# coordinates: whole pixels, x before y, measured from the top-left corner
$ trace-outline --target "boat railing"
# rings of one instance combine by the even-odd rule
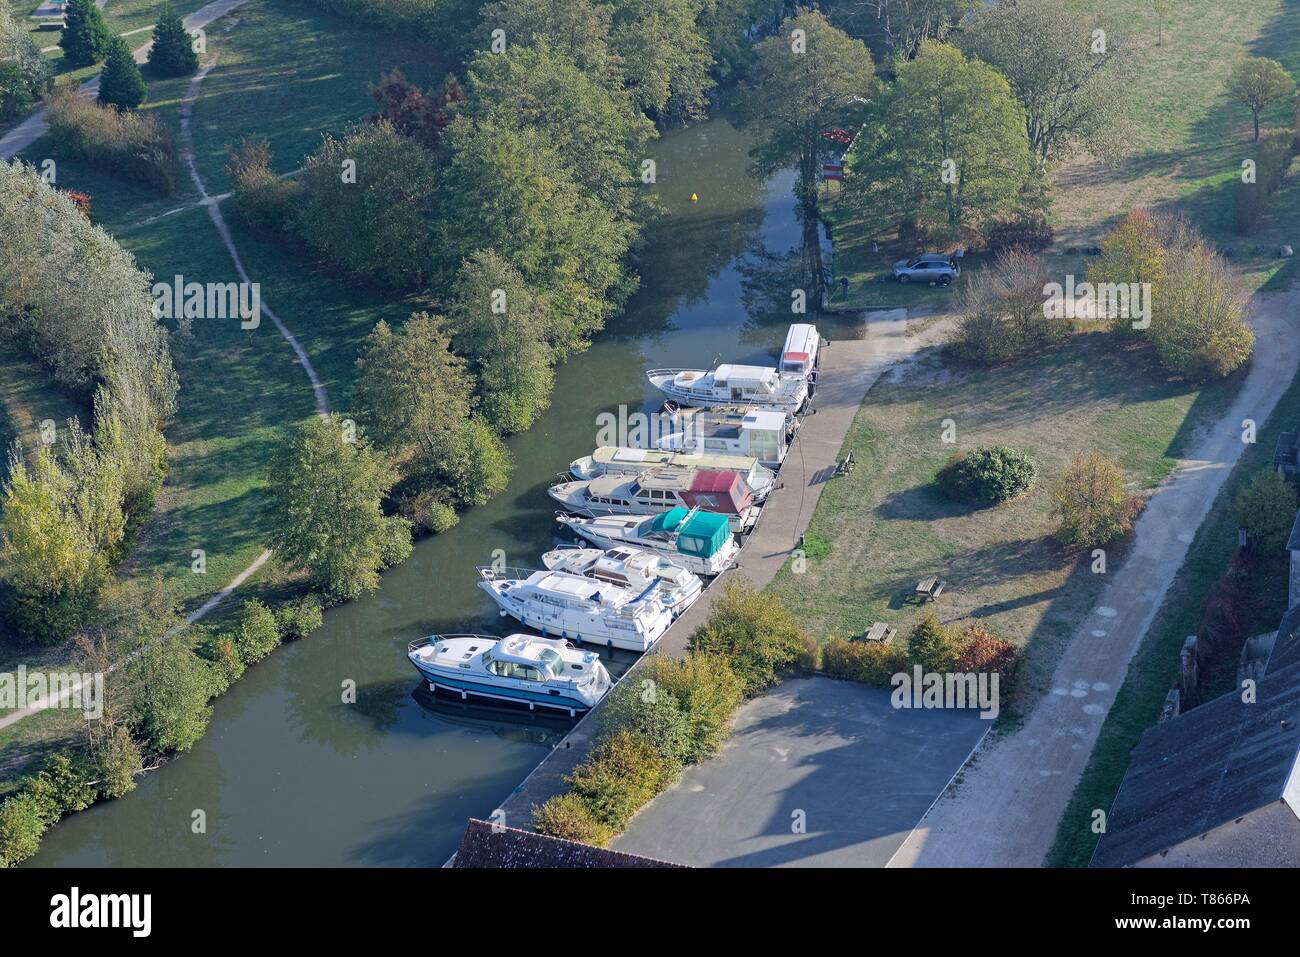
[[[648,378],[662,376],[671,376],[675,377],[679,372],[694,371],[707,371],[705,370],[692,369],[684,368],[661,368],[648,370],[645,374]]]
[[[489,641],[499,641],[496,637],[470,633],[461,633],[433,634],[416,639],[408,643],[408,654],[422,647],[434,644],[443,639],[460,638],[480,638]]]
[[[482,578],[489,581],[494,581],[506,579],[513,580],[525,580],[540,569],[530,569],[522,567],[484,565],[475,567]]]

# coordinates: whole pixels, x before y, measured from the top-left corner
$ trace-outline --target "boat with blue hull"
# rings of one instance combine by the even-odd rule
[[[517,633],[501,639],[490,636],[470,635],[431,635],[408,643],[408,657],[432,689],[458,694],[463,700],[472,697],[525,704],[531,709],[542,708],[565,711],[572,716],[592,708],[611,687],[611,678],[595,653],[576,648],[566,640]]]

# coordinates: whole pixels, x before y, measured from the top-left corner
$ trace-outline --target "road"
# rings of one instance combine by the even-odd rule
[[[888,866],[976,867],[981,866],[1039,867],[1054,840],[1058,825],[1082,773],[1131,660],[1187,554],[1190,543],[1243,450],[1242,421],[1248,418],[1263,425],[1300,368],[1300,290],[1299,286],[1286,293],[1257,295],[1252,321],[1258,337],[1252,366],[1233,406],[1153,496],[1136,523],[1132,549],[1069,644],[1055,672],[1050,692],[1034,707],[1020,730],[987,739],[963,772],[902,845]]]

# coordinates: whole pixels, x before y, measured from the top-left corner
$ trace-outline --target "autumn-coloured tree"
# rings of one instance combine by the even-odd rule
[[[1261,139],[1260,118],[1262,112],[1270,106],[1294,98],[1296,91],[1296,83],[1279,62],[1263,57],[1249,57],[1237,63],[1226,80],[1226,87],[1233,98],[1247,107],[1252,113],[1255,143]]]
[[[437,150],[444,131],[466,96],[455,76],[449,75],[439,87],[427,93],[406,78],[397,68],[370,86],[369,91],[380,112],[370,118],[372,122],[387,120],[399,134],[410,137],[429,150]]]
[[[1129,532],[1139,507],[1139,501],[1128,492],[1122,471],[1116,462],[1098,451],[1077,455],[1067,469],[1058,479],[1052,489],[1053,513],[1061,522],[1057,537],[1064,545],[1090,548],[1104,545]]]

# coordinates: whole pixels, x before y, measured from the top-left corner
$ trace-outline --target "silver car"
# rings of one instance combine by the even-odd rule
[[[893,276],[899,283],[921,282],[936,283],[945,287],[960,275],[960,267],[956,259],[940,254],[924,254],[913,259],[899,261],[893,268]]]

